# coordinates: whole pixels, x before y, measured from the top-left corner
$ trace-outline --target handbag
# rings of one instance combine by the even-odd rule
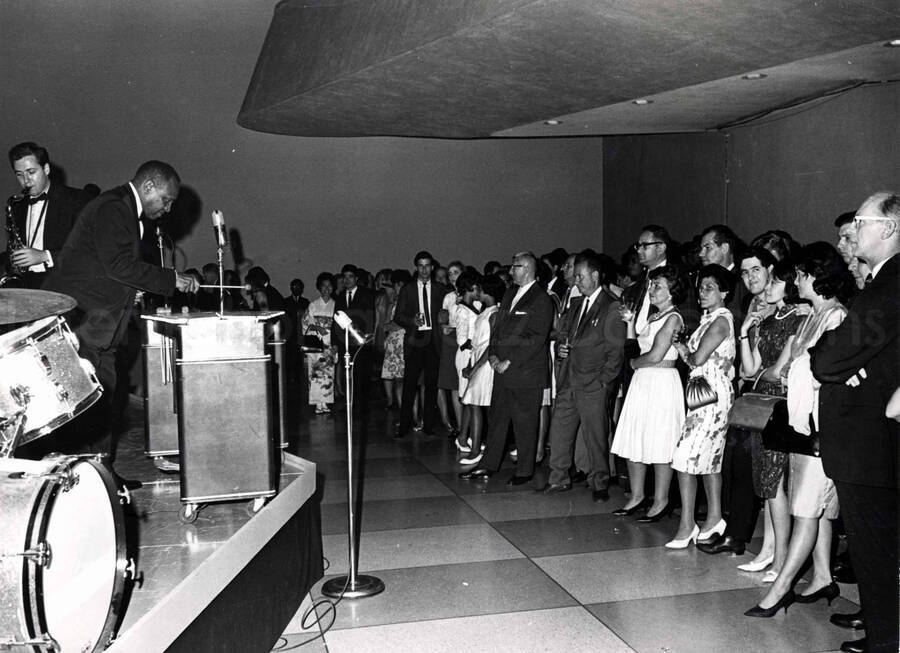
[[[775,405],[782,397],[754,392],[761,376],[760,374],[754,382],[752,388],[735,399],[729,415],[729,426],[761,433],[769,420]]]
[[[704,375],[697,375],[689,378],[685,386],[685,390],[686,402],[688,410],[695,410],[700,408],[717,402],[718,398],[717,392],[713,389]]]
[[[811,431],[810,435],[798,433],[790,425],[786,398],[778,398],[779,400],[775,403],[770,417],[762,432],[763,445],[767,449],[774,451],[820,457],[819,436],[815,428],[811,414],[809,419]]]
[[[309,333],[312,328],[311,324],[307,329],[302,338],[300,347],[302,352],[309,353],[322,353],[325,349],[325,345],[323,340],[318,335]]]

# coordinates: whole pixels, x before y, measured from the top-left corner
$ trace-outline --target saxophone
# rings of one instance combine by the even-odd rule
[[[7,253],[9,273],[0,277],[0,287],[8,287],[12,288],[25,287],[25,283],[23,275],[24,269],[14,266],[11,262],[11,257],[13,252],[26,247],[17,228],[13,219],[12,212],[13,206],[24,200],[28,197],[28,193],[24,191],[21,195],[14,195],[8,198],[6,202],[6,223],[5,227],[8,233],[7,242]]]

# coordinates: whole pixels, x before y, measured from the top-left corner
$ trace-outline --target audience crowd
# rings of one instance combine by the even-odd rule
[[[837,626],[865,630],[866,637],[844,643],[844,651],[897,650],[898,622],[898,297],[900,266],[900,196],[882,191],[834,221],[836,247],[823,241],[803,244],[785,231],[768,231],[744,241],[726,225],[712,225],[684,244],[675,243],[664,226],[648,225],[635,232],[635,244],[617,258],[591,250],[514,253],[508,266],[492,260],[477,268],[455,259],[444,267],[426,250],[414,254],[414,271],[382,269],[375,275],[348,262],[338,275],[323,271],[316,279],[317,299],[305,301],[300,279],[291,283],[291,299],[282,298],[259,267],[246,272],[247,291],[228,294],[229,308],[285,310],[295,376],[306,370],[310,405],[325,415],[347,388],[340,388],[345,332],[332,320],[335,311],[346,311],[359,334],[370,334],[373,343],[361,346],[348,337],[355,363],[354,402],[364,403],[374,375],[382,380],[388,410],[397,410],[395,439],[443,429],[459,451],[460,479],[490,483],[508,454],[516,463],[509,485],[533,483],[538,491],[552,495],[585,485],[596,502],[609,501],[609,485],[620,484],[628,500],[612,514],[647,524],[679,513],[668,549],[695,547],[706,554],[744,554],[763,506],[763,540],[758,555],[737,566],[743,573],[760,573],[771,590],[745,615],[767,618],[795,603],[831,602],[841,593],[835,580],[858,582],[862,611],[830,617]],[[736,416],[752,403],[769,407],[759,423],[750,427]],[[200,307],[218,303],[217,296],[187,300]],[[797,584],[811,556],[812,570],[807,583]]]

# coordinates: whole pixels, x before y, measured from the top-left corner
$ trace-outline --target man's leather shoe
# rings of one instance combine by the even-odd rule
[[[522,485],[531,481],[533,476],[517,476],[513,475],[507,482],[507,486],[515,486]]]
[[[595,502],[604,502],[608,501],[610,497],[608,489],[597,489],[592,491],[592,500]]]
[[[588,478],[585,472],[578,470],[573,474],[571,474],[571,483],[574,484],[585,482],[584,481]]]
[[[142,486],[142,482],[137,480],[127,479],[115,474],[115,481],[121,486],[130,491],[140,489]]]
[[[860,610],[854,613],[836,613],[831,615],[830,620],[831,623],[840,627],[848,629],[860,630],[865,628],[862,610]]]
[[[847,653],[865,653],[867,649],[867,638],[865,637],[859,639],[843,642],[840,647],[840,651]]]
[[[545,485],[540,491],[544,494],[547,495],[570,491],[572,488],[572,484],[551,484],[553,483]]]
[[[837,558],[832,568],[832,576],[835,582],[849,584],[855,584],[857,581],[854,571],[850,562],[849,557],[841,555]]]
[[[708,542],[696,544],[696,548],[708,554],[716,554],[726,552],[732,553],[736,555],[742,555],[745,551],[745,543],[736,539],[732,536],[720,535]]]
[[[467,471],[461,472],[457,477],[463,480],[476,479],[486,480],[492,475],[487,469],[475,467]]]

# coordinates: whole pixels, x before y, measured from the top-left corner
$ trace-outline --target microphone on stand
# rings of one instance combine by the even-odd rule
[[[351,318],[343,311],[336,311],[334,315],[334,320],[341,328],[346,330],[356,341],[360,345],[364,345],[371,337],[360,333],[352,323]]]
[[[212,223],[217,242],[217,246],[220,248],[225,248],[228,243],[228,239],[223,212],[218,210],[212,211]]]

